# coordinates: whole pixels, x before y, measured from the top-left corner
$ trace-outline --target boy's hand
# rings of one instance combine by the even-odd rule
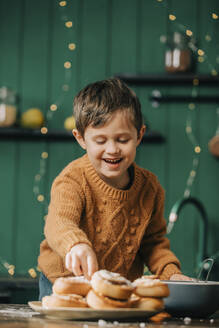
[[[193,281],[193,279],[189,277],[182,274],[173,274],[170,278],[170,280],[186,281]]]
[[[93,273],[97,271],[98,269],[98,265],[96,256],[92,248],[86,244],[82,243],[76,245],[71,248],[70,252],[67,253],[65,259],[65,265],[68,270],[72,272],[76,276],[84,275],[85,278],[90,280]]]

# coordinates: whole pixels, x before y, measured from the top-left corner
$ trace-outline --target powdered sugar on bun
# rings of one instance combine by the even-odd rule
[[[68,279],[68,280],[73,282],[90,283],[90,281],[83,276],[75,276],[73,277],[67,277],[64,279]]]
[[[77,294],[82,296],[86,296],[91,287],[90,281],[89,281],[85,278],[82,276],[78,276],[76,277],[61,277],[55,280],[54,284],[53,285],[53,293],[60,294],[60,295],[71,294]]]
[[[106,296],[113,298],[122,300],[127,299],[129,298],[134,289],[134,287],[131,282],[124,277],[122,276],[118,273],[110,272],[106,270],[99,270],[93,274],[91,281],[91,285],[94,291],[103,295]]]
[[[95,272],[92,278],[94,277],[94,279],[104,279],[109,283],[113,282],[123,284],[130,285],[131,287],[132,283],[129,280],[122,276],[118,273],[112,272],[105,270],[98,270],[100,271]]]
[[[73,294],[69,295],[65,295],[51,294],[53,295],[43,297],[42,300],[42,307],[47,308],[66,307],[80,307],[78,308],[84,307],[82,308],[88,307],[88,305],[85,298],[79,295],[75,295]]]
[[[138,279],[159,279],[159,276],[157,275],[144,275],[140,278]]]
[[[154,286],[163,285],[163,282],[161,280],[157,279],[151,279],[143,278],[140,278],[136,279],[133,283],[134,286],[140,286],[138,285],[145,286]]]
[[[169,289],[167,284],[158,279],[153,279],[139,278],[134,281],[133,284],[135,286],[135,290],[134,293],[139,296],[144,297],[157,297],[162,298],[160,297],[165,297],[169,296]]]

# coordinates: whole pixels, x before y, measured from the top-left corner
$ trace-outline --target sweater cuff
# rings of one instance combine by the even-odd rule
[[[72,247],[77,245],[78,244],[82,244],[80,243],[86,244],[92,248],[92,245],[90,241],[82,234],[78,234],[78,235],[65,236],[64,241],[63,239],[61,247],[60,249],[62,253],[62,257],[64,254],[64,256],[70,251]]]
[[[171,263],[171,264],[166,265],[163,270],[161,274],[160,275],[160,279],[163,280],[169,280],[172,275],[175,274],[182,274],[182,273],[178,266],[174,264]]]

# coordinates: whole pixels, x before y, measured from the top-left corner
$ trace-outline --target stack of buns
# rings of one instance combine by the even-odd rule
[[[131,296],[134,290],[134,287],[131,282],[122,276],[118,273],[110,272],[106,270],[101,270],[94,273],[91,280],[91,284],[92,288],[89,292],[87,296],[87,300],[88,304],[91,308],[98,309],[126,308],[132,307]]]
[[[169,290],[168,285],[163,282],[155,276],[144,276],[138,279],[136,279],[133,283],[133,284],[135,288],[134,292],[138,297],[139,295],[139,301],[137,305],[138,308],[143,310],[152,311],[158,311],[164,308],[164,303],[163,298],[169,296]]]
[[[167,297],[169,293],[168,285],[163,282],[156,276],[144,276],[132,282],[119,274],[105,270],[99,270],[93,274],[91,281],[89,281],[83,277],[74,277],[58,278],[53,285],[53,295],[43,297],[42,302],[42,306],[45,308],[60,307],[89,307],[94,309],[98,309],[134,308],[147,311],[161,311],[164,307],[163,297]]]
[[[65,307],[84,307],[82,308],[89,307],[86,300],[86,296],[91,287],[90,281],[89,281],[82,276],[79,277],[61,277],[56,279],[52,287],[53,291],[52,295],[43,297],[42,300],[42,305],[44,308]]]

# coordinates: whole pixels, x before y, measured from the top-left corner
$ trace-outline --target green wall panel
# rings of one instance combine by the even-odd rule
[[[15,242],[16,234],[15,227],[17,218],[15,205],[17,200],[17,185],[18,187],[17,171],[18,167],[16,165],[19,156],[17,143],[12,142],[0,142],[0,164],[1,168],[0,173],[0,198],[1,222],[2,226],[0,234],[0,257],[3,262],[14,263],[16,259],[15,248]],[[22,33],[22,17],[23,3],[21,0],[16,8],[14,2],[9,0],[7,3],[4,1],[0,1],[0,27],[1,49],[0,72],[0,85],[8,86],[17,90],[19,88],[20,74],[21,71],[20,66],[21,54],[19,46],[21,41]],[[3,265],[1,263],[0,268],[0,274],[6,274],[7,272]]]
[[[166,8],[156,2],[138,1],[137,38],[137,53],[136,57],[137,61],[137,72],[145,72],[152,73],[163,72],[164,68],[164,55],[165,47],[160,41],[161,35],[166,35]],[[159,87],[153,85],[136,89],[136,92],[141,101],[146,127],[149,130],[159,131],[164,137],[166,134],[166,123],[167,117],[165,108],[162,105],[157,108],[153,107],[149,99],[149,98],[154,90],[159,90],[162,94],[166,87]],[[137,162],[142,166],[147,168],[155,173],[164,187],[166,183],[165,178],[166,157],[165,154],[166,144],[153,145],[147,144],[141,146],[138,151]],[[160,24],[156,24],[158,20]],[[160,50],[157,51],[158,46]]]
[[[45,2],[43,0],[32,3],[26,0],[23,12],[23,29],[24,27],[23,39],[20,45],[22,53],[22,65],[20,93],[21,98],[20,111],[22,112],[32,107],[38,107],[46,114],[46,105],[48,90],[48,51],[49,25],[50,1]],[[37,143],[33,145],[31,143],[21,142],[19,144],[18,172],[16,208],[16,259],[15,263],[17,271],[21,273],[27,273],[28,269],[36,265],[36,259],[39,249],[38,245],[41,238],[42,222],[42,208],[34,198],[33,189],[34,176],[39,171],[39,162],[41,154],[44,149],[44,143]],[[44,189],[41,193],[44,194]]]
[[[1,153],[0,160],[1,169],[0,172],[0,197],[1,201],[0,203],[1,221],[2,227],[0,231],[0,247],[1,251],[0,253],[0,257],[3,261],[14,262],[15,258],[14,249],[15,244],[14,243],[15,233],[14,226],[16,218],[16,213],[14,210],[14,205],[16,198],[17,173],[14,163],[16,162],[17,157],[16,146],[14,143],[2,142],[0,146]],[[3,270],[4,273],[4,267],[1,267],[0,272]]]
[[[127,0],[125,4],[125,10],[124,7],[124,0],[112,0],[112,19],[111,42],[111,76],[117,73],[126,71],[131,72],[136,72],[136,56],[137,34],[137,9],[136,2],[131,0]]]
[[[33,189],[34,177],[39,169],[39,155],[42,150],[42,144],[40,143],[33,145],[30,143],[22,142],[20,145],[20,149],[18,177],[16,204],[16,219],[15,228],[16,234],[15,238],[16,260],[15,264],[17,271],[23,274],[27,274],[28,269],[36,266],[36,260],[39,250],[39,243],[41,239],[43,220],[42,222],[43,214],[43,205],[34,198]],[[43,190],[41,194],[44,194]]]
[[[81,88],[90,83],[97,80],[105,79],[106,75],[107,64],[106,59],[107,53],[108,31],[107,26],[109,10],[108,1],[106,0],[99,0],[92,2],[88,0],[83,0],[83,7],[82,22],[84,22],[82,29],[81,45],[80,49],[81,53]]]
[[[196,73],[210,73],[212,68],[219,70],[218,21],[213,21],[211,13],[219,9],[218,1],[193,0],[181,2],[174,0],[168,2],[121,0],[81,0],[67,1],[67,7],[61,7],[57,0],[39,1],[30,0],[6,1],[0,0],[0,34],[1,42],[0,65],[0,85],[8,85],[15,89],[20,97],[19,114],[31,107],[40,107],[47,117],[51,103],[56,103],[58,108],[49,122],[49,129],[62,129],[66,117],[72,115],[72,104],[75,94],[88,83],[120,73],[165,73],[164,58],[166,46],[161,40],[161,36],[166,36],[168,32],[186,27],[193,31],[197,47],[203,49],[207,56],[205,62],[196,64]],[[56,175],[70,162],[84,153],[72,136],[72,142],[0,142],[0,204],[1,216],[4,221],[4,231],[0,231],[0,257],[16,265],[17,274],[26,274],[28,269],[36,265],[40,242],[43,237],[43,228],[46,202],[38,202],[33,193],[34,177],[39,172],[41,152],[48,151],[48,158],[45,163],[46,173],[40,186],[41,192],[49,202],[51,184]],[[165,215],[167,219],[172,206],[177,199],[183,196],[188,175],[192,167],[193,149],[185,133],[185,125],[188,112],[188,103],[171,103],[161,104],[155,109],[148,98],[156,88],[163,95],[191,95],[191,86],[174,87],[174,86],[149,86],[133,87],[141,101],[145,122],[149,129],[160,132],[167,140],[162,144],[143,144],[138,147],[136,160],[138,164],[153,171],[158,177],[166,192]],[[208,253],[215,253],[218,249],[217,241],[218,219],[219,172],[218,161],[208,152],[208,142],[217,129],[216,112],[217,104],[197,104],[192,116],[194,133],[202,149],[197,176],[192,189],[192,195],[200,199],[206,207],[209,216]],[[169,237],[173,249],[182,262],[182,267],[185,273],[194,275],[198,250],[200,218],[193,206],[187,206],[182,212]],[[218,95],[218,87],[197,87],[198,95]],[[76,50],[70,51],[68,47],[68,43],[76,43]],[[65,69],[63,65],[67,61],[71,61],[71,69]],[[169,13],[176,15],[176,20],[171,22],[168,18]],[[68,20],[73,22],[73,27],[69,29],[64,24]],[[206,35],[210,35],[212,40],[206,41]]]
[[[217,116],[217,112],[218,104],[201,104],[199,107],[200,115],[199,122],[200,140],[202,147],[201,159],[199,169],[199,189],[200,197],[205,204],[209,219],[208,247],[207,251],[209,256],[218,252],[219,250],[217,241],[218,221],[219,217],[217,208],[218,210],[219,190],[218,175],[219,169],[218,164],[218,159],[217,159],[211,155],[208,149],[208,143],[215,134],[219,123]],[[204,73],[209,72],[213,69],[218,70],[219,66],[217,58],[219,54],[218,39],[219,28],[218,24],[218,20],[213,20],[211,15],[214,13],[218,13],[219,5],[217,1],[213,0],[208,5],[205,1],[201,1],[199,9],[200,19],[203,23],[200,26],[199,34],[200,42],[200,48],[204,50],[206,55],[204,62],[199,64],[200,71]],[[207,87],[200,90],[201,95],[211,94],[214,95],[218,95],[218,88],[207,88]],[[211,36],[210,41],[205,40],[207,35]],[[217,259],[216,268],[218,268],[219,261]]]

